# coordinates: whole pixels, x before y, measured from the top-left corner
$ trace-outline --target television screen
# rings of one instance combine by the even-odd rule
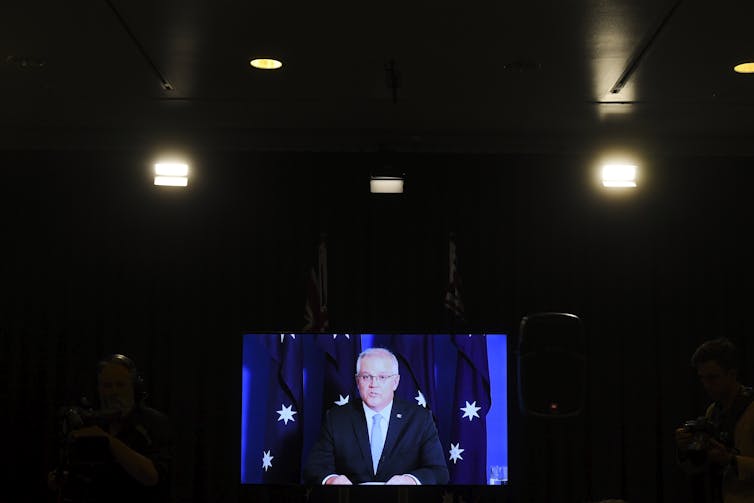
[[[449,485],[506,485],[508,480],[507,359],[507,338],[505,334],[414,334],[251,333],[243,335],[241,431],[241,484],[295,484],[314,483],[305,479],[306,464],[322,430],[325,414],[329,408],[349,407],[356,411],[362,408],[356,377],[356,359],[361,352],[371,347],[387,348],[396,356],[399,366],[394,404],[403,403],[419,417],[432,418],[437,431],[442,457],[448,470]],[[368,443],[367,422],[364,418],[362,438]],[[399,420],[403,415],[396,408],[390,416]],[[389,425],[385,449],[390,442]],[[378,377],[364,376],[373,383]],[[429,411],[424,416],[418,406]]]

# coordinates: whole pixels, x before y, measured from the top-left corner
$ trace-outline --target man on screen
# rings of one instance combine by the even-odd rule
[[[304,478],[307,484],[344,485],[372,482],[400,485],[447,484],[449,476],[436,427],[429,410],[393,396],[400,379],[397,359],[388,349],[371,347],[360,354],[356,363],[356,380],[361,399],[328,410],[322,425],[320,437],[311,450],[304,472]]]

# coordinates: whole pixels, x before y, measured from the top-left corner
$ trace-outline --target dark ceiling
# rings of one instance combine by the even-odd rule
[[[336,0],[320,3],[290,1],[260,3],[223,0],[79,0],[68,2],[45,0],[5,0],[0,7],[0,148],[116,147],[190,143],[230,149],[293,149],[459,151],[565,151],[600,146],[642,144],[674,151],[753,155],[754,149],[754,75],[734,74],[732,66],[754,58],[754,3],[750,0],[575,0],[514,2],[475,0],[460,3],[438,0],[359,2]],[[248,66],[249,58],[268,55],[283,60],[282,70],[261,72]]]

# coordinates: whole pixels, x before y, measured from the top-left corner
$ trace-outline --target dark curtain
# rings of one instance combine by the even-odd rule
[[[104,355],[118,351],[133,357],[146,381],[151,405],[169,415],[176,436],[172,495],[177,502],[227,502],[239,499],[241,335],[247,331],[296,330],[303,326],[306,272],[320,232],[328,233],[329,309],[332,331],[429,331],[446,329],[442,304],[447,278],[447,234],[455,231],[466,316],[472,329],[508,332],[514,348],[521,316],[544,310],[576,313],[585,324],[588,363],[587,408],[583,416],[569,423],[539,423],[523,418],[516,405],[515,380],[511,378],[511,488],[522,501],[544,501],[536,482],[545,480],[554,494],[568,495],[571,501],[621,497],[633,501],[688,501],[691,483],[674,465],[672,433],[676,425],[703,412],[705,399],[687,362],[696,345],[708,338],[727,334],[744,354],[743,381],[752,383],[749,305],[752,291],[752,247],[747,236],[752,216],[751,159],[655,156],[637,192],[612,198],[597,187],[588,158],[572,155],[485,155],[397,154],[392,161],[407,174],[404,196],[370,196],[367,176],[382,158],[371,153],[242,153],[199,151],[193,157],[194,172],[187,191],[158,189],[150,184],[150,151],[0,152],[0,250],[0,394],[4,437],[1,503],[53,500],[45,487],[46,474],[57,463],[58,407],[94,397],[95,363]]]

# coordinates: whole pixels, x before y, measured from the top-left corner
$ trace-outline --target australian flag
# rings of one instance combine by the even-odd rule
[[[264,336],[264,345],[272,359],[270,389],[266,406],[266,417],[264,446],[258,460],[262,466],[264,483],[299,483],[301,478],[300,470],[303,435],[303,381],[303,358],[301,337],[297,339],[295,334],[272,334]]]
[[[486,339],[482,334],[452,334],[451,339],[457,350],[456,376],[453,409],[448,463],[450,474],[450,482],[454,484],[486,484],[487,435],[486,417],[491,405]]]
[[[478,334],[458,333],[465,326],[465,311],[461,296],[461,280],[457,264],[455,237],[451,232],[449,238],[448,265],[449,279],[445,297],[445,306],[450,319],[451,339],[457,351],[455,387],[453,400],[448,464],[451,484],[466,484],[471,485],[486,484],[487,465],[487,450],[486,417],[491,405],[490,385],[487,354],[486,336]]]
[[[329,327],[329,320],[327,304],[328,300],[327,285],[327,256],[326,235],[322,233],[317,248],[317,255],[315,264],[310,269],[307,281],[307,287],[305,309],[305,325],[302,331],[324,332]]]
[[[430,409],[435,413],[436,399],[436,389],[434,377],[434,338],[430,336],[414,334],[410,335],[402,335],[396,334],[392,336],[391,348],[396,355],[402,368],[400,385],[397,390],[397,395],[404,399]]]
[[[344,405],[359,395],[355,383],[355,368],[356,360],[361,350],[360,334],[317,334],[316,344],[324,352],[325,360],[323,396],[323,414],[329,407]]]

